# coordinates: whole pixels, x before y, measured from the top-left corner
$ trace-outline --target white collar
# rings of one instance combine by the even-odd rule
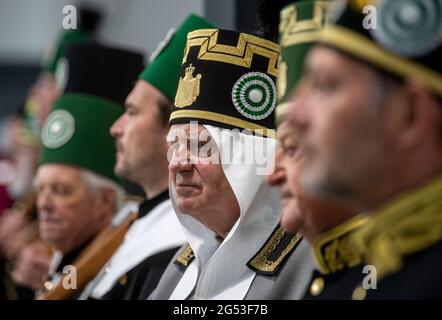
[[[100,298],[113,288],[115,284],[122,275],[129,271],[147,258],[163,251],[169,250],[175,247],[179,247],[184,244],[186,240],[182,228],[177,219],[169,199],[167,199],[153,209],[150,213],[134,222],[126,233],[124,241],[106,265],[102,269],[94,282],[96,283],[92,291],[92,297],[96,298]]]

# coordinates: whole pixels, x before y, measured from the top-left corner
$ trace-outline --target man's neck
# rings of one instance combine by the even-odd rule
[[[146,181],[146,184],[142,184],[142,187],[145,193],[148,200],[150,200],[154,198],[162,193],[168,189],[168,177],[164,177],[164,178],[158,181],[152,181],[154,180]]]
[[[378,187],[373,190],[370,196],[366,198],[365,207],[367,210],[372,211],[384,205],[401,194],[407,191],[418,187],[427,181],[437,176],[442,175],[442,162],[439,164],[435,163],[431,164],[414,165],[410,165],[400,172],[397,173],[395,177],[385,177],[384,181],[379,183]]]

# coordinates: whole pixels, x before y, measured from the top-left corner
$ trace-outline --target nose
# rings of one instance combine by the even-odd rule
[[[121,137],[123,132],[124,124],[124,119],[125,115],[123,114],[114,122],[110,129],[110,133],[114,138]]]
[[[168,169],[169,167],[169,173],[173,176],[182,171],[188,171],[192,170],[193,166],[193,164],[191,160],[190,159],[190,151],[188,150],[187,149],[186,145],[181,145],[172,152],[170,159]]]
[[[47,189],[42,189],[38,191],[36,205],[38,214],[39,213],[43,211],[48,211],[51,209],[52,205],[52,199],[50,193]]]
[[[279,186],[283,185],[286,181],[286,173],[285,168],[284,168],[282,163],[283,159],[283,155],[282,148],[278,147],[277,153],[275,158],[275,162],[274,171],[270,174],[266,176],[266,182],[271,186]]]

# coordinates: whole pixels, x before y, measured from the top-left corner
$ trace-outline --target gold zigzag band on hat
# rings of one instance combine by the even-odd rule
[[[276,137],[275,130],[264,127],[251,122],[246,121],[234,117],[207,111],[197,110],[181,110],[171,113],[170,120],[181,118],[192,118],[203,119],[223,123],[232,126],[249,130],[253,132],[258,133],[266,137],[274,139]]]
[[[369,40],[359,34],[339,26],[328,26],[321,32],[320,39],[321,43],[329,44],[339,49],[354,55],[365,60],[375,64],[384,69],[403,77],[407,77],[411,76],[416,77],[423,81],[430,89],[438,94],[442,94],[442,75],[432,70],[411,61],[390,53],[381,48]]]
[[[183,58],[183,64],[186,60],[191,46],[200,46],[200,50],[198,55],[198,59],[216,61],[232,64],[248,68],[251,67],[254,55],[259,55],[269,59],[269,63],[267,73],[276,77],[278,73],[277,68],[277,64],[279,53],[279,45],[267,40],[254,36],[243,33],[239,35],[237,46],[226,45],[217,43],[219,31],[218,29],[202,29],[188,33],[188,39]]]
[[[295,4],[286,8],[281,11],[281,20],[279,30],[281,37],[280,44],[284,47],[292,46],[298,44],[318,41],[319,31],[324,25],[326,18],[326,11],[330,4],[331,3],[318,1],[314,5],[314,10],[312,19],[298,20],[298,12]]]

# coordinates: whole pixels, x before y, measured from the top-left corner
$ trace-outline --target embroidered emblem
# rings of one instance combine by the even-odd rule
[[[175,264],[176,264],[183,267],[188,267],[190,263],[194,260],[195,256],[191,247],[188,245],[183,251],[180,256],[176,259]]]
[[[251,269],[258,273],[269,275],[275,275],[279,269],[284,263],[297,246],[302,239],[300,234],[293,235],[285,232],[279,227],[277,227],[270,237],[256,255],[248,262],[247,266]]]
[[[200,81],[203,75],[199,74],[195,77],[193,77],[193,73],[195,70],[195,66],[194,68],[191,63],[190,66],[185,69],[185,73],[184,77],[180,79],[175,100],[175,105],[177,108],[181,108],[192,105],[196,100],[200,93]]]

